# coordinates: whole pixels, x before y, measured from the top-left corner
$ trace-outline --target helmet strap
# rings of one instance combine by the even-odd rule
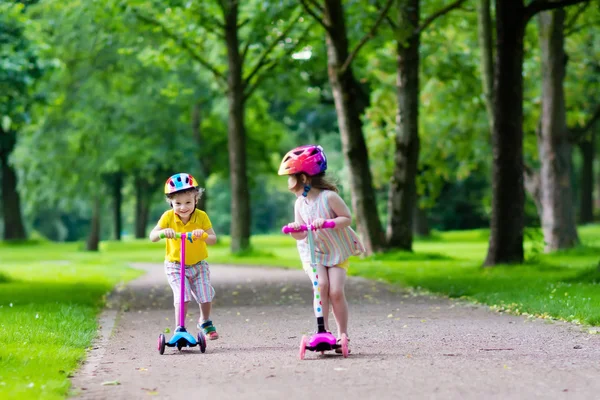
[[[307,184],[304,187],[304,193],[303,191],[302,196],[306,198],[308,194],[309,190],[310,192],[311,186]]]

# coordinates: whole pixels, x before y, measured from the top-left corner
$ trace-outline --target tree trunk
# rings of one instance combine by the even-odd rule
[[[99,251],[100,233],[101,207],[100,196],[97,196],[94,200],[93,204],[92,215],[90,230],[86,246],[87,251]]]
[[[414,221],[414,231],[413,231],[416,236],[422,237],[426,237],[430,236],[431,232],[427,216],[427,210],[423,209],[417,204],[415,204],[413,217]]]
[[[418,125],[419,113],[419,56],[420,34],[415,32],[419,25],[420,15],[419,0],[407,0],[400,3],[398,14],[398,26],[406,28],[397,31],[397,93],[398,109],[396,119],[396,130],[394,164],[394,169],[390,180],[388,200],[387,248],[396,248],[412,252],[413,232],[413,216],[416,200],[416,177],[418,169],[419,147],[420,147]]]
[[[582,163],[581,178],[580,201],[579,221],[583,224],[593,223],[594,219],[594,200],[593,196],[594,188],[594,170],[595,148],[595,136],[593,131],[589,140],[583,140],[579,145],[583,161]]]
[[[150,207],[150,195],[149,190],[150,185],[145,180],[138,178],[136,181],[136,194],[135,227],[135,238],[140,239],[146,238],[146,231],[148,223]]]
[[[539,171],[525,165],[524,168],[524,183],[525,189],[532,199],[536,207],[537,212],[541,222],[542,221],[543,215],[543,207],[541,199],[541,179]]]
[[[328,75],[333,94],[340,132],[343,152],[345,161],[350,170],[350,184],[352,195],[352,207],[355,214],[358,230],[361,236],[368,254],[381,250],[384,245],[385,237],[378,214],[376,200],[372,184],[372,176],[369,166],[369,159],[366,143],[363,135],[361,118],[365,105],[364,96],[358,83],[355,79],[350,65],[343,71],[342,67],[349,54],[347,34],[342,4],[340,0],[325,0],[325,6],[324,17],[329,27],[326,31],[326,40],[328,59]]]
[[[516,1],[496,0],[497,47],[494,94],[494,122],[492,134],[493,155],[492,176],[492,200],[491,233],[488,252],[484,265],[489,266],[506,263],[522,263],[524,258],[523,243],[524,214],[523,151],[523,133],[522,129],[523,115],[523,87],[522,68],[524,52],[524,31],[525,27],[524,6],[522,0]]]
[[[15,140],[15,132],[5,132],[0,129],[0,135],[5,136],[0,138],[0,166],[2,190],[2,212],[4,223],[4,240],[25,240],[27,237],[21,213],[21,204],[16,173],[14,169],[8,162],[8,158],[14,148]]]
[[[248,249],[250,245],[251,214],[250,209],[250,198],[246,168],[246,135],[244,117],[244,88],[242,72],[242,59],[239,51],[238,28],[238,1],[229,1],[225,18],[225,38],[227,45],[228,67],[228,103],[229,107],[228,120],[228,141],[231,194],[231,252],[236,253]]]
[[[538,147],[541,164],[540,178],[541,182],[542,219],[541,223],[544,235],[545,247],[546,252],[575,247],[579,242],[576,224],[571,181],[571,168],[572,147],[569,141],[566,119],[565,101],[563,83],[566,71],[566,55],[564,51],[564,29],[565,11],[561,9],[539,13],[539,20],[542,76],[542,102],[541,125],[538,140]]]
[[[113,232],[115,240],[121,240],[122,222],[122,195],[123,175],[121,172],[117,172],[113,177],[112,181],[113,201],[113,222],[114,232]]]
[[[491,0],[477,0],[478,24],[478,35],[480,54],[480,68],[483,90],[490,129],[491,133],[493,130],[494,121],[493,96],[494,74],[493,36],[492,34],[493,30],[490,6]]]
[[[210,174],[210,169],[208,160],[208,156],[201,151],[204,141],[202,135],[202,110],[200,102],[196,102],[192,108],[192,131],[194,139],[198,145],[199,151],[199,163],[202,170],[200,176],[197,177],[200,187],[205,188],[206,186],[206,182]],[[196,207],[201,210],[206,210],[207,204],[207,193],[204,191],[198,202]]]

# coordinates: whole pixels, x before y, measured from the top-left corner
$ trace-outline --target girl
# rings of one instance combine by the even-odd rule
[[[202,192],[195,179],[189,174],[181,173],[170,176],[165,185],[166,200],[172,208],[162,215],[156,226],[150,233],[149,237],[152,242],[158,241],[162,232],[169,239],[177,240],[166,240],[165,272],[174,295],[175,319],[177,328],[182,325],[179,320],[180,298],[180,249],[181,243],[175,233],[188,232],[192,231],[194,239],[200,239],[205,231],[209,236],[204,240],[195,240],[190,244],[186,245],[185,263],[186,267],[186,289],[185,298],[186,306],[190,299],[190,293],[199,305],[201,314],[197,327],[202,330],[206,337],[211,340],[218,339],[218,334],[210,318],[211,307],[215,292],[210,283],[210,277],[209,264],[204,260],[208,257],[207,244],[215,244],[217,239],[209,218],[205,212],[195,208]]]
[[[305,145],[292,150],[285,155],[279,169],[279,175],[288,175],[288,189],[298,197],[295,203],[295,221],[287,225],[293,229],[298,229],[301,224],[312,224],[317,228],[321,228],[326,220],[335,221],[335,228],[314,231],[314,245],[324,318],[325,327],[328,331],[329,302],[331,303],[338,328],[338,338],[347,333],[348,317],[348,306],[345,296],[344,289],[350,256],[362,254],[365,250],[357,235],[351,228],[351,213],[344,201],[338,194],[338,187],[325,177],[327,162],[325,154],[321,146],[315,145]],[[306,232],[295,232],[291,234],[297,241],[297,246],[304,269],[310,277],[311,270],[310,265],[311,261]],[[335,351],[341,353],[341,348]]]

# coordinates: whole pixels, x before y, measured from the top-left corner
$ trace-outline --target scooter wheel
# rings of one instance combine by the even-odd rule
[[[206,347],[206,340],[204,335],[202,332],[198,332],[197,338],[198,344],[200,348],[201,353],[205,353]]]
[[[303,335],[301,339],[299,351],[299,358],[300,360],[304,360],[305,356],[306,348],[308,341],[308,340],[307,336]]]
[[[160,334],[158,338],[158,350],[161,355],[164,354],[165,346],[165,341],[166,343],[165,336],[162,334]]]
[[[342,354],[344,358],[347,358],[349,354],[348,342],[348,338],[346,334],[342,334],[341,338],[341,342]]]

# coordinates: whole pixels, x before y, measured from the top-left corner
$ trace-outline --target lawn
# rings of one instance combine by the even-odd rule
[[[96,318],[103,304],[105,295],[117,283],[127,281],[139,275],[138,271],[127,267],[128,261],[161,263],[164,244],[140,240],[104,241],[98,253],[82,252],[80,243],[61,244],[42,242],[19,244],[0,244],[0,388],[0,398],[60,399],[66,397],[70,385],[68,377],[77,367],[97,330]],[[600,225],[579,228],[582,245],[578,249],[546,255],[542,253],[539,232],[531,231],[526,246],[527,261],[525,265],[482,269],[481,264],[487,251],[488,230],[435,233],[431,239],[415,241],[414,253],[392,252],[364,258],[353,258],[350,274],[386,281],[456,298],[464,298],[510,312],[565,320],[588,325],[600,325],[600,271]],[[220,263],[300,268],[294,240],[281,234],[253,236],[253,249],[239,256],[232,256],[228,250],[229,240],[224,236],[218,245],[210,248],[209,262]]]
[[[97,331],[96,317],[103,304],[104,297],[117,282],[126,281],[139,275],[139,271],[128,268],[123,260],[79,251],[77,244],[42,244],[0,245],[0,367],[0,398],[31,399],[63,399],[68,392],[70,385],[68,377],[75,371]]]

